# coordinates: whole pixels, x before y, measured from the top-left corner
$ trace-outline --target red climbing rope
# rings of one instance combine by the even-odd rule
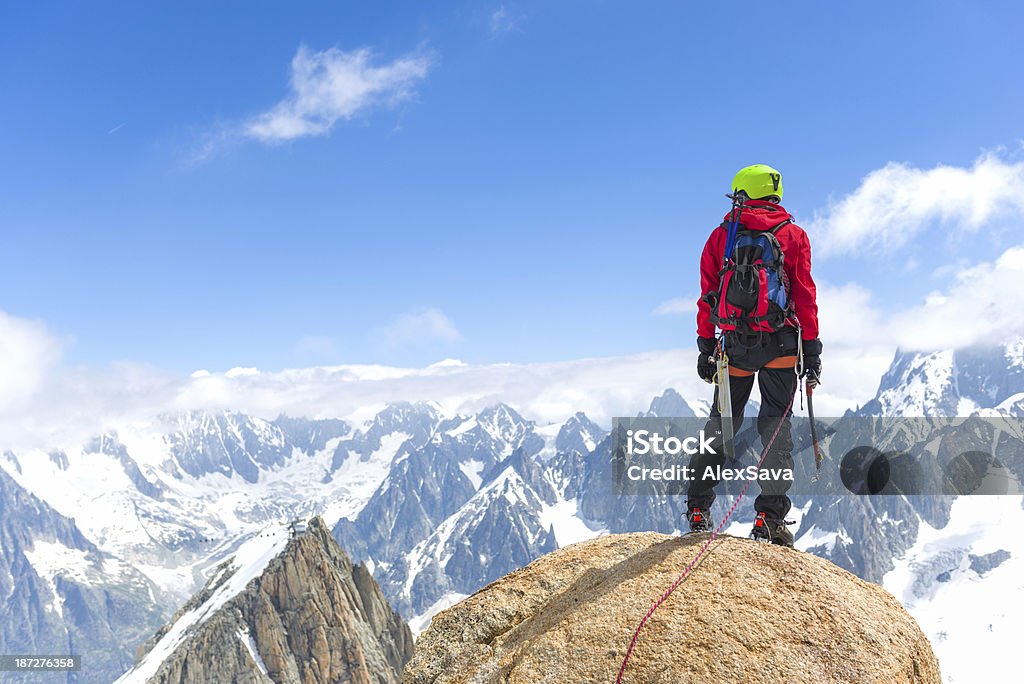
[[[637,626],[623,660],[615,684],[622,684],[624,674],[630,657],[637,643],[641,630],[649,619],[660,606],[686,578],[707,550],[728,521],[745,494],[752,480],[747,480],[740,492],[722,520],[688,565],[672,584],[653,605]],[[794,402],[796,393],[795,391],[773,434],[764,449],[757,464],[759,470],[777,436],[785,419],[789,414]]]

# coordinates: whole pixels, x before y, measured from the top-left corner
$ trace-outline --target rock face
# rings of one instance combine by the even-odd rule
[[[118,682],[180,683],[323,684],[341,682],[356,684],[397,684],[402,668],[412,655],[413,643],[410,629],[388,605],[375,581],[363,565],[353,566],[320,519],[315,517],[304,531],[271,530],[241,548],[235,558],[220,567],[208,585],[142,648],[142,660]]]
[[[739,683],[832,682],[940,684],[939,667],[930,645],[916,623],[890,594],[818,557],[798,551],[731,537],[718,537],[702,562],[645,624],[623,680],[632,683],[734,682]],[[403,675],[405,684],[584,682],[614,682],[634,629],[647,610],[694,557],[708,535],[669,536],[643,533],[605,536],[558,550],[499,580],[436,616],[417,644],[417,652]]]
[[[0,654],[83,654],[85,661],[82,672],[30,672],[6,675],[0,672],[0,681],[16,681],[22,684],[65,682],[109,682],[133,662],[134,646],[161,623],[163,616],[153,602],[153,585],[142,573],[99,549],[85,537],[76,524],[21,487],[13,478],[0,468],[0,594],[6,598],[0,605]]]

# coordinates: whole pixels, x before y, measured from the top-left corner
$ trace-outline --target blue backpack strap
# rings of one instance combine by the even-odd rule
[[[743,199],[737,194],[728,195],[733,201],[732,209],[728,223],[728,232],[725,253],[724,252],[723,266],[725,260],[729,258],[732,253],[734,245],[737,230],[740,224],[740,219],[742,215]]]

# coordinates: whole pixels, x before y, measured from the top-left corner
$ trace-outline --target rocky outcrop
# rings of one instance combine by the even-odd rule
[[[889,593],[818,557],[790,549],[729,537],[719,537],[695,569],[646,624],[629,662],[624,681],[640,683],[734,682],[738,683],[833,682],[938,684],[941,680],[937,660],[919,626]],[[614,682],[636,624],[708,539],[706,535],[671,536],[643,533],[605,536],[558,550],[499,580],[436,616],[417,644],[417,652],[404,673],[404,684],[443,684],[499,682]]]
[[[413,643],[410,629],[390,607],[366,567],[352,564],[319,518],[314,518],[306,529],[270,530],[241,548],[234,559],[218,569],[210,583],[143,647],[141,661],[119,682],[194,684],[214,682],[296,684],[323,684],[341,682],[356,684],[393,684],[399,681],[401,670],[412,654]]]

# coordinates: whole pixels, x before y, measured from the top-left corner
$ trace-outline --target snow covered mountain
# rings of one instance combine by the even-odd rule
[[[1005,345],[928,353],[910,353],[898,351],[890,368],[883,377],[876,398],[857,411],[860,415],[908,416],[967,416],[981,408],[995,408],[1006,402],[1014,403],[1024,399],[1024,339],[1017,339]]]
[[[373,567],[388,598],[405,614],[419,616],[447,602],[453,594],[463,595],[557,547],[559,534],[564,543],[598,533],[574,516],[575,503],[564,498],[568,482],[557,481],[556,474],[569,455],[581,460],[580,448],[593,447],[605,434],[581,413],[574,416],[556,431],[538,428],[505,404],[495,405],[475,416],[455,421],[436,422],[427,442],[417,449],[407,442],[382,485],[354,519],[342,519],[334,530],[342,544]],[[420,414],[419,420],[430,420],[432,416]]]
[[[820,502],[814,502],[814,512],[806,517],[797,546],[834,559],[844,555],[853,564],[861,563],[864,577],[881,583],[903,602],[931,639],[948,682],[1002,681],[1013,677],[1012,649],[1024,627],[1024,550],[1019,532],[1024,522],[1024,501],[1021,496],[845,497],[824,511]],[[1024,340],[1018,338],[1000,346],[930,353],[899,353],[881,382],[876,398],[850,415],[943,416],[990,416],[1024,419]],[[1020,462],[1006,464],[1021,479]],[[1015,441],[1020,454],[1020,433],[1001,437]]]
[[[114,587],[151,587],[151,615],[167,618],[216,573],[216,568],[237,549],[239,541],[278,521],[321,514],[343,547],[372,572],[389,602],[420,632],[436,611],[554,548],[608,532],[677,531],[683,527],[683,497],[616,496],[611,482],[609,434],[580,412],[557,424],[538,425],[501,403],[471,415],[450,415],[433,402],[388,404],[363,423],[283,417],[270,421],[233,412],[184,414],[147,425],[124,425],[81,446],[0,456],[0,477],[77,528],[82,540],[61,542],[66,547],[136,571],[134,576],[109,574]],[[970,506],[992,505],[992,497],[843,496],[796,498],[797,546],[827,558],[869,580],[882,582],[917,611],[934,638],[942,630],[946,644],[964,645],[955,628],[926,622],[958,582],[1003,592],[1022,557],[1015,546],[995,544],[984,523],[971,528],[970,518],[989,519],[988,513]],[[1001,347],[929,354],[898,353],[874,400],[848,415],[997,415],[1021,417],[1024,406],[1024,341]],[[707,405],[667,390],[638,416],[689,416]],[[23,534],[22,548],[51,544],[54,534],[33,528]],[[729,532],[745,535],[749,528],[749,504],[742,505]],[[7,568],[12,586],[29,581],[26,563]],[[951,546],[938,542],[962,528],[975,530]],[[719,520],[732,499],[726,494],[715,504]],[[807,477],[811,466],[798,459],[798,477]],[[42,613],[19,618],[48,624]],[[41,588],[49,582],[45,570],[34,580]],[[992,624],[1019,626],[1009,618]],[[111,657],[111,668],[127,664]]]
[[[111,681],[134,660],[134,646],[161,622],[162,618],[153,583],[130,564],[98,549],[75,524],[24,489],[0,468],[0,595],[5,596],[0,608],[0,652],[7,654],[88,654],[91,666],[89,681]],[[18,682],[82,681],[76,672],[20,674]],[[12,455],[4,455],[7,465],[17,467]]]

